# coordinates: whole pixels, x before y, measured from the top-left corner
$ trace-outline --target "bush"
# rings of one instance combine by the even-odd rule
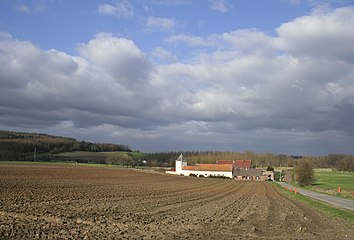
[[[274,168],[272,166],[268,165],[266,170],[269,171],[274,171]]]
[[[190,173],[189,176],[192,177],[197,177],[197,175],[192,173]]]

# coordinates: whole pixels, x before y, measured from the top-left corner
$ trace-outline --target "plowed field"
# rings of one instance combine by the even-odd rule
[[[0,165],[0,239],[33,239],[37,238],[84,239],[354,239],[354,227],[350,223],[329,218],[278,191],[271,183],[265,182],[242,181],[218,179],[208,179],[176,176],[132,170],[98,167],[39,165]]]

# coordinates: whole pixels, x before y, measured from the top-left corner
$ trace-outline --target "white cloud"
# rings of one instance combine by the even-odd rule
[[[174,29],[176,25],[176,21],[175,20],[170,18],[165,18],[149,16],[146,23],[146,27],[151,31],[157,31],[155,30],[162,31],[169,31]]]
[[[79,45],[78,49],[81,55],[97,66],[108,74],[119,84],[128,88],[147,80],[146,78],[149,70],[149,63],[139,48],[130,40],[115,37],[111,34],[105,33],[101,33],[96,35],[94,39],[90,40],[88,44],[83,44]]]
[[[224,0],[209,0],[211,8],[214,10],[222,12],[227,12],[228,10],[228,9],[225,5]]]
[[[280,26],[277,30],[279,37],[280,48],[288,53],[300,56],[326,57],[339,59],[354,62],[354,48],[351,46],[354,41],[354,20],[354,8],[350,7],[346,7],[344,8],[339,8],[331,12],[301,17]]]
[[[98,13],[104,15],[113,15],[119,17],[126,18],[134,16],[134,11],[132,5],[126,0],[119,0],[121,1],[117,1],[113,4],[108,4],[106,3],[99,5],[98,9]]]

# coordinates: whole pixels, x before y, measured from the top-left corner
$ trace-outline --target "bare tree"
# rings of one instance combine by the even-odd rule
[[[306,161],[298,161],[297,164],[294,169],[295,173],[296,179],[300,186],[306,186],[311,185],[314,181],[314,171],[313,166]]]

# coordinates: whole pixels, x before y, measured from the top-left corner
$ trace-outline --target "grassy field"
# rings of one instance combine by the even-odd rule
[[[354,173],[349,172],[335,171],[331,171],[320,169],[315,169],[315,180],[314,185],[309,187],[304,187],[307,189],[316,191],[328,194],[347,198],[354,199]],[[341,189],[342,192],[338,193],[338,185]]]

